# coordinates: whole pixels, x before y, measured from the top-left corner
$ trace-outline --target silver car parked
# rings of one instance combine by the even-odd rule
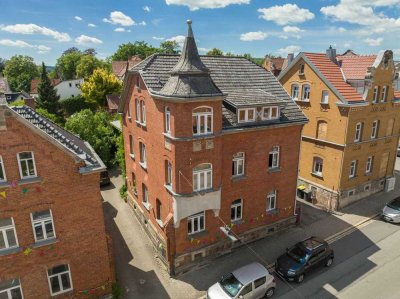
[[[275,291],[276,283],[274,278],[262,264],[255,262],[237,269],[228,275],[223,277],[220,281],[209,288],[207,292],[207,299],[237,299],[252,299],[269,298],[273,296]]]
[[[399,197],[386,204],[386,205],[383,209],[381,217],[383,218],[383,220],[394,223],[400,223],[400,197]]]

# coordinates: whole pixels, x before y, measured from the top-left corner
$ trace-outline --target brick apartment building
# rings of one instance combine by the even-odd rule
[[[301,130],[307,119],[271,73],[244,58],[230,57],[199,56],[189,20],[188,33],[181,55],[154,54],[131,69],[125,79],[119,110],[123,115],[123,132],[125,143],[128,201],[158,250],[159,256],[170,273],[180,273],[210,257],[220,254],[240,245],[240,241],[233,243],[219,228],[227,226],[244,241],[256,240],[282,227],[286,227],[295,223],[295,198]]]
[[[0,106],[0,298],[17,299],[72,298],[96,298],[111,293],[111,285],[114,275],[111,265],[110,252],[105,230],[99,185],[99,172],[106,168],[89,144],[44,118],[27,106],[10,107],[3,101]]]
[[[389,50],[379,52],[377,55],[358,55],[349,50],[343,55],[336,55],[336,50],[331,47],[324,53],[300,53],[296,58],[279,76],[280,81],[310,120],[303,131],[299,172],[299,187],[303,193],[309,194],[314,203],[332,210],[336,210],[373,193],[384,190],[391,190],[394,186],[394,172],[400,128],[400,102],[395,93],[395,83],[398,78],[393,59],[393,52]]]

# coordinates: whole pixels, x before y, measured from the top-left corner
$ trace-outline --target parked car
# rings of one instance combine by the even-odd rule
[[[111,182],[110,179],[108,171],[106,170],[107,171],[102,171],[100,174],[100,187],[101,187],[105,186],[110,185]]]
[[[275,279],[264,266],[259,263],[255,262],[237,269],[228,275],[221,278],[221,280],[210,287],[207,292],[207,299],[231,299],[233,298],[250,299],[269,298],[273,296],[275,291],[276,285]]]
[[[400,197],[399,197],[395,199],[386,204],[384,208],[383,209],[381,216],[383,219],[383,220],[394,223],[400,223]]]
[[[277,260],[275,267],[276,273],[289,281],[295,281],[299,283],[303,281],[306,274],[307,273],[323,265],[327,267],[332,265],[334,257],[334,252],[329,246],[327,242],[320,238],[316,237],[311,237],[298,243],[287,250],[285,254],[281,255]]]
[[[400,157],[400,144],[397,149],[397,157]]]

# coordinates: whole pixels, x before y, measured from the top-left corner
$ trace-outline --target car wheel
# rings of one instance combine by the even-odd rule
[[[297,280],[297,283],[301,283],[304,279],[304,274],[300,274],[297,278],[296,282]]]
[[[273,296],[275,292],[275,288],[271,287],[272,288],[269,288],[266,292],[264,296],[264,298],[271,298]]]
[[[325,265],[326,267],[330,267],[331,266],[333,262],[333,258],[331,257],[326,261]]]

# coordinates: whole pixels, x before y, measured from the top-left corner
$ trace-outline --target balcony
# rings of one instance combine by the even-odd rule
[[[187,217],[203,211],[210,210],[214,211],[215,216],[218,216],[221,206],[221,187],[217,190],[213,189],[209,191],[207,190],[190,194],[188,195],[174,194],[173,197],[174,224],[175,228],[178,228],[181,220]]]

